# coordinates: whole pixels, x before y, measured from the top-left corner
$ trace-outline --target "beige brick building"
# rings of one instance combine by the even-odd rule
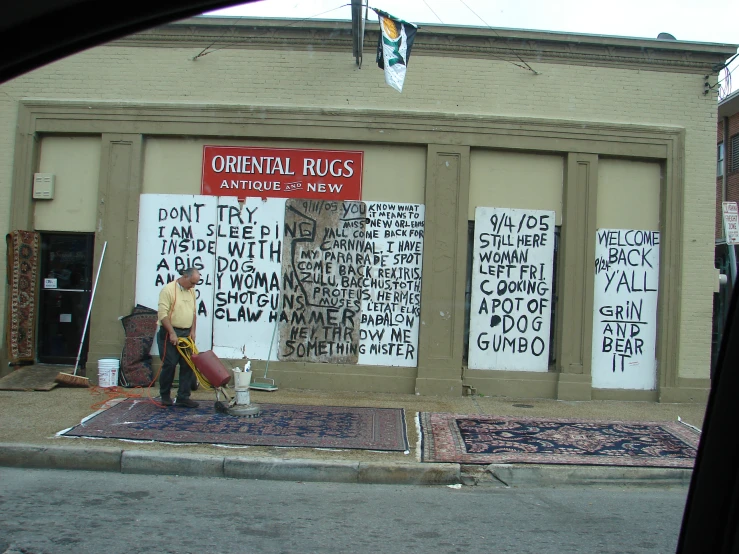
[[[714,263],[716,97],[703,91],[716,80],[712,68],[734,54],[736,46],[554,33],[429,26],[419,30],[402,94],[388,87],[374,61],[377,27],[367,30],[364,65],[358,69],[352,55],[349,22],[303,22],[198,18],[152,30],[61,60],[0,86],[0,205],[5,206],[5,231],[34,230],[46,235],[73,233],[94,237],[94,264],[107,240],[108,248],[92,315],[88,372],[92,376],[98,358],[119,356],[124,335],[118,317],[128,314],[136,301],[137,261],[141,259],[140,194],[199,195],[204,145],[363,151],[362,201],[417,204],[425,208],[420,308],[414,365],[324,363],[276,358],[268,369],[282,387],[459,395],[468,386],[483,394],[580,400],[612,398],[673,402],[703,401],[709,388],[712,298],[718,283]],[[469,294],[479,269],[473,253],[471,224],[479,207],[552,212],[558,240],[554,263],[552,336],[546,338],[550,361],[543,371],[516,370],[506,365],[470,369],[467,356],[471,322],[478,310]],[[600,385],[593,380],[596,308],[596,236],[599,229],[659,232],[652,386]],[[53,200],[32,199],[34,173],[53,174],[56,188]],[[255,368],[264,368],[265,358],[253,355]],[[41,313],[39,335],[46,333]],[[8,310],[7,290],[1,300]]]

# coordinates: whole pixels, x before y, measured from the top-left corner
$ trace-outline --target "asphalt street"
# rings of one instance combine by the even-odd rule
[[[431,552],[446,553],[479,552],[514,553],[660,553],[675,552],[687,488],[636,488],[592,487],[530,488],[373,485],[243,480],[70,471],[0,468],[0,553],[17,554],[158,552],[163,553]]]

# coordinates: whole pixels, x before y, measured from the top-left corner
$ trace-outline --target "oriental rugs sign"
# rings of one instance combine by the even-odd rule
[[[361,200],[363,159],[362,151],[210,146],[206,145],[203,151],[201,194],[212,196],[232,196],[242,200],[249,197],[274,198],[295,198],[336,201],[345,200]]]

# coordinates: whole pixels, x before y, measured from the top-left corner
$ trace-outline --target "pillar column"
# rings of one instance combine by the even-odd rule
[[[592,387],[591,368],[593,311],[594,303],[594,275],[598,173],[598,155],[569,153],[566,161],[563,196],[563,219],[560,257],[558,267],[557,340],[557,366],[558,373],[557,398],[561,400],[590,400]]]
[[[119,357],[124,337],[123,328],[118,318],[129,314],[134,306],[135,296],[136,263],[139,199],[142,178],[143,136],[136,134],[102,134],[100,181],[98,196],[98,220],[95,238],[95,273],[98,266],[104,243],[108,242],[91,315],[88,366],[95,368],[99,357]]]
[[[426,201],[421,321],[419,343],[419,363],[416,384],[416,393],[428,395],[462,395],[462,368],[465,304],[467,220],[469,197],[469,146],[429,145],[427,157]]]

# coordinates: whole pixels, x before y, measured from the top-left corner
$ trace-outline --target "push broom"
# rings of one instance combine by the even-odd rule
[[[278,325],[282,308],[284,290],[280,294],[280,299],[276,318],[267,358],[264,376],[261,380],[267,382],[255,382],[253,379],[248,387],[251,389],[271,392],[279,390],[273,379],[268,379],[267,376],[271,354],[277,327]]]
[[[100,273],[107,246],[107,240],[103,246],[100,260],[95,280],[92,291],[80,344],[76,360],[73,374],[61,372],[56,376],[55,381],[58,383],[69,386],[86,387],[90,386],[88,377],[78,376],[77,374],[90,318],[93,303]]]

